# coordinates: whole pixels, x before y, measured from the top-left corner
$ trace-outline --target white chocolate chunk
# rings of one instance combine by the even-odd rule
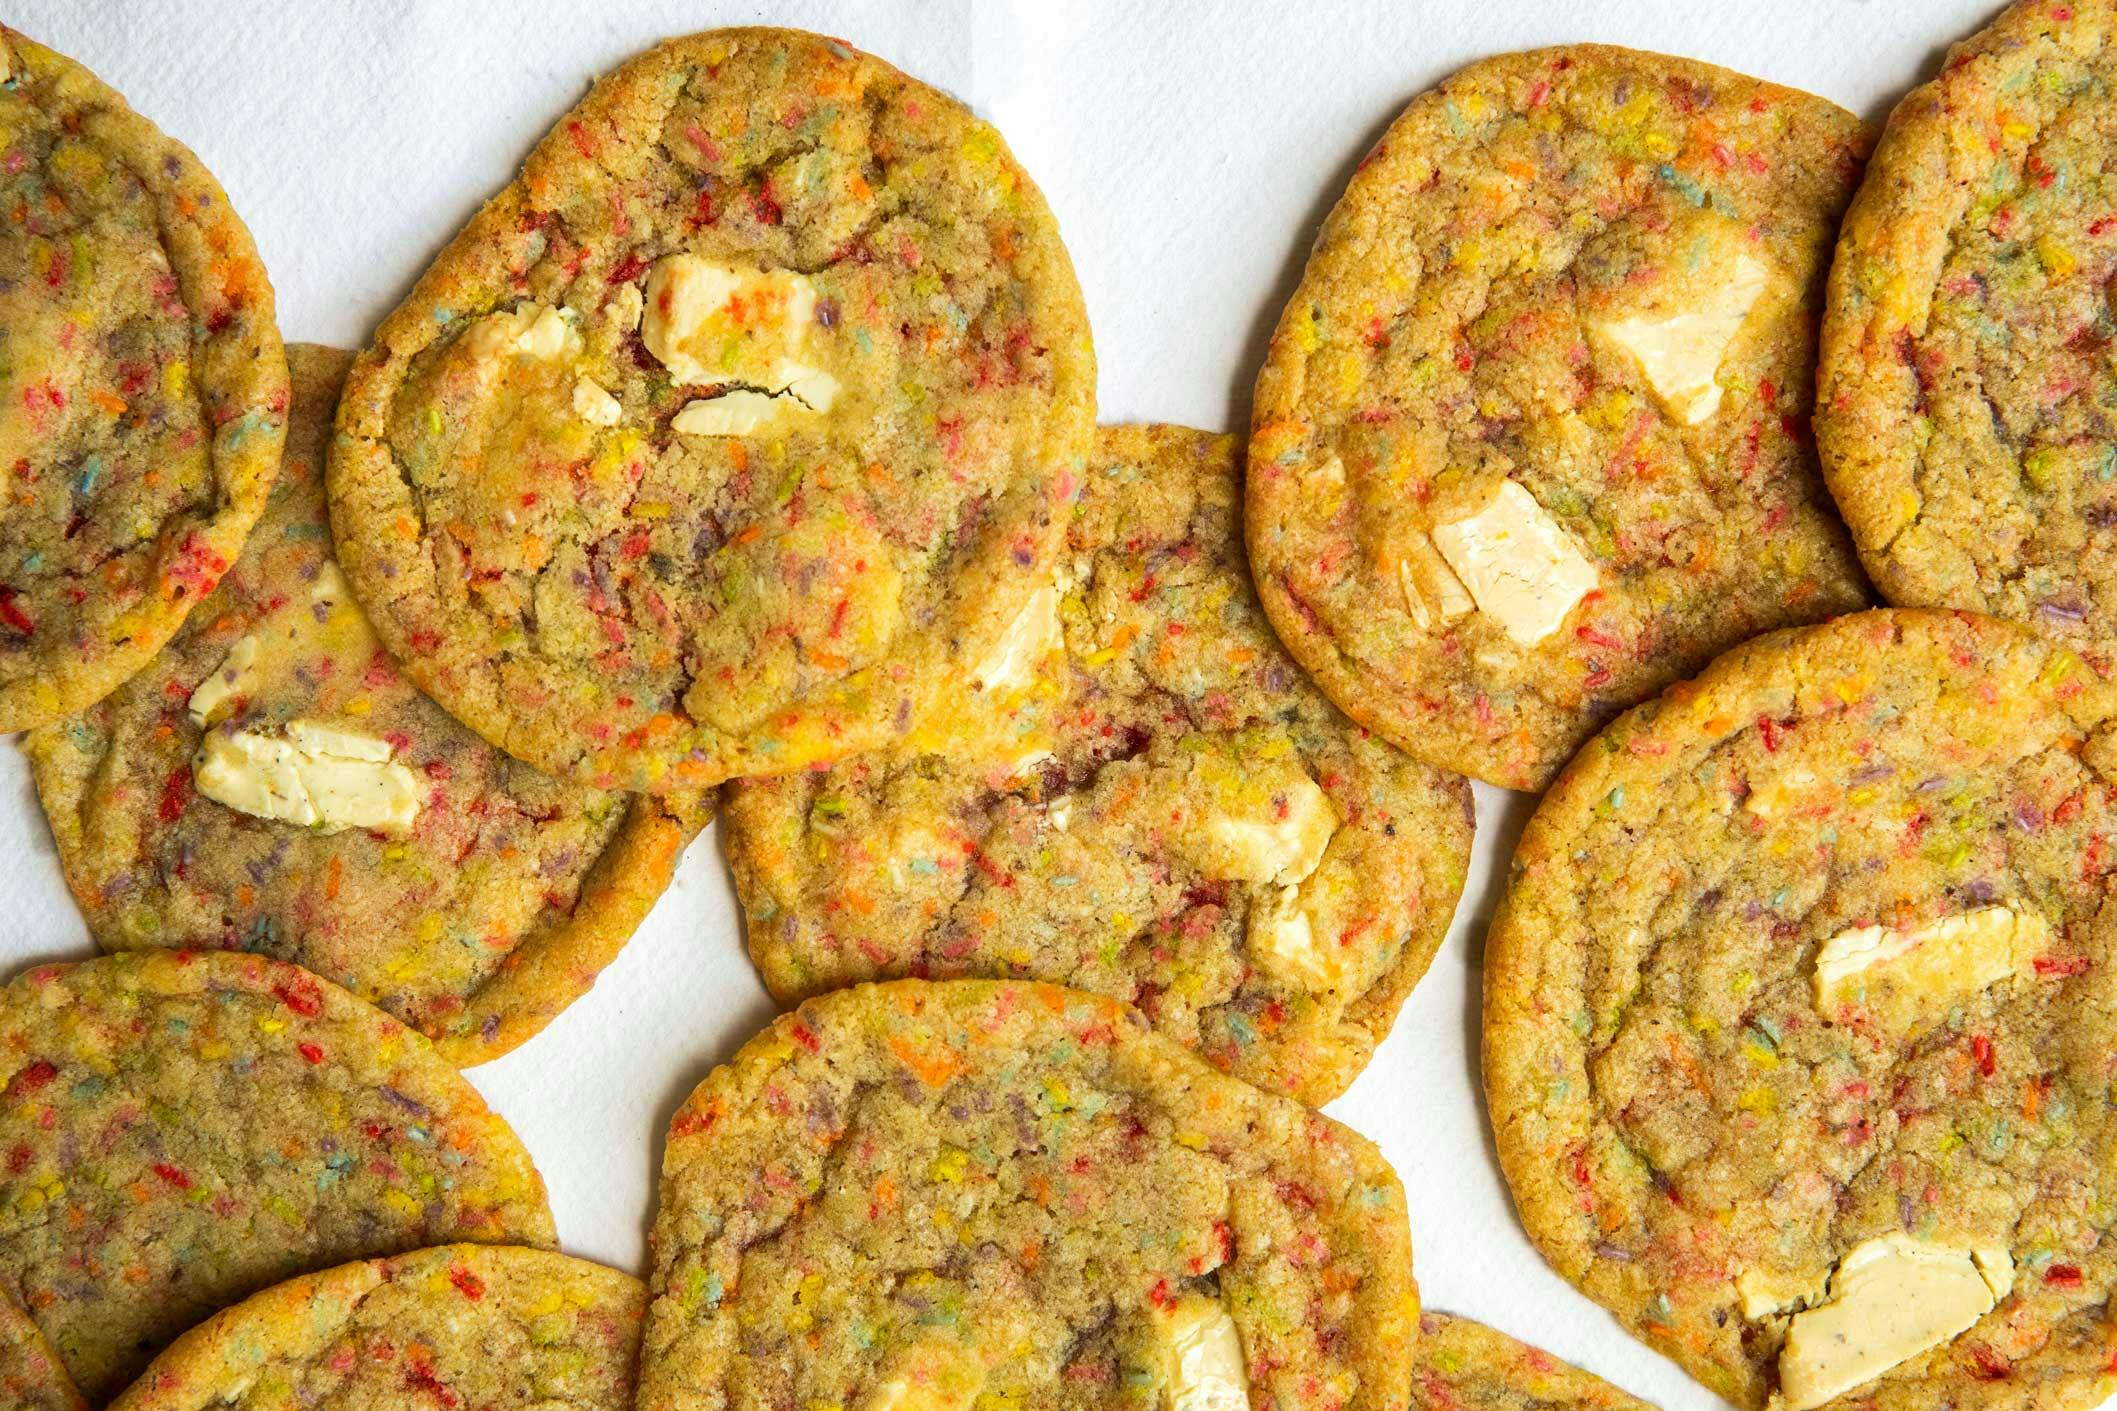
[[[2004,906],[1988,906],[1971,912],[1942,917],[1908,930],[1871,926],[1844,931],[1826,940],[1818,952],[1813,984],[1816,1009],[1830,1019],[1849,1006],[1866,1009],[1891,1026],[1902,1027],[1926,1013],[1936,1012],[2030,967],[2049,942],[2049,927],[2040,915]]]
[[[622,418],[622,405],[614,395],[590,379],[582,378],[575,383],[572,400],[575,413],[585,421],[598,426],[613,426]]]
[[[728,382],[759,386],[771,381],[780,361],[796,356],[813,318],[816,300],[814,286],[806,276],[788,271],[770,271],[720,264],[694,255],[677,253],[658,260],[648,276],[640,331],[644,344],[680,385]]]
[[[1211,792],[1230,796],[1198,799],[1196,818],[1175,840],[1201,870],[1213,877],[1256,884],[1296,885],[1315,871],[1340,820],[1334,805],[1318,784],[1289,759],[1260,764],[1253,777]]]
[[[1900,1233],[1862,1242],[1841,1260],[1831,1278],[1829,1300],[1794,1316],[1779,1359],[1781,1393],[1788,1411],[1810,1411],[1924,1352],[1954,1339],[1990,1311],[2012,1286],[2012,1259],[2004,1249],[1970,1250],[1927,1244]]]
[[[1803,1307],[1822,1299],[1827,1280],[1824,1270],[1805,1275],[1775,1275],[1752,1267],[1742,1271],[1735,1279],[1736,1290],[1741,1299],[1743,1316],[1752,1320],[1759,1320],[1788,1309]]]
[[[1473,611],[1476,605],[1460,581],[1441,557],[1431,539],[1422,533],[1396,562],[1398,582],[1407,609],[1420,630],[1429,632]]]
[[[609,316],[620,330],[629,332],[638,328],[641,322],[644,309],[644,299],[639,285],[628,283],[618,287],[613,293],[607,306]]]
[[[1063,647],[1058,609],[1058,596],[1055,586],[1047,584],[1039,587],[972,672],[972,679],[984,692],[1006,692],[1018,690],[1034,682],[1039,664]]]
[[[1601,332],[1633,356],[1653,393],[1669,415],[1688,425],[1700,425],[1715,414],[1724,394],[1716,375],[1728,348],[1770,279],[1767,267],[1745,252],[1737,252],[1726,278],[1713,283],[1702,300],[1679,312],[1658,316],[1635,316],[1602,324]]]
[[[246,634],[233,645],[216,668],[194,690],[189,697],[188,710],[194,723],[203,728],[210,727],[226,716],[233,700],[248,693],[255,683],[259,643],[254,634]]]
[[[327,559],[320,564],[317,576],[311,586],[310,602],[331,608],[353,600],[350,585],[335,560]]]
[[[1754,815],[1768,821],[1781,816],[1818,780],[1816,774],[1806,767],[1795,766],[1773,774],[1754,786],[1744,802],[1744,807]]]
[[[1253,889],[1246,933],[1247,950],[1260,969],[1274,979],[1311,993],[1334,989],[1342,978],[1344,967],[1339,956],[1319,942],[1314,919],[1302,902],[1299,885]]]
[[[1531,646],[1557,631],[1573,608],[1598,585],[1597,571],[1566,533],[1518,482],[1503,479],[1492,499],[1476,514],[1434,527],[1433,542],[1482,612],[1494,617],[1517,645]]]
[[[1248,1411],[1250,1404],[1245,1360],[1239,1330],[1219,1300],[1189,1293],[1166,1309],[1154,1309],[1155,1361],[1163,1411]]]
[[[861,1403],[862,1411],[970,1411],[983,1388],[986,1373],[971,1351],[956,1345],[930,1342],[917,1343],[890,1360],[894,1370]]]
[[[333,832],[352,827],[392,833],[409,832],[424,799],[415,774],[393,761],[389,743],[315,721],[290,721],[284,737],[253,731],[217,731],[208,735],[193,765],[198,792],[228,807],[260,817]]]
[[[499,310],[476,320],[462,338],[476,359],[479,375],[488,381],[497,375],[504,357],[526,357],[548,362],[561,362],[580,355],[583,345],[580,333],[569,319],[552,306],[531,302],[512,310]]]
[[[1074,796],[1066,795],[1053,800],[1046,805],[1045,812],[1046,817],[1051,826],[1060,831],[1066,831],[1069,827],[1075,804]]]
[[[775,367],[773,382],[776,389],[798,401],[808,409],[819,413],[828,411],[835,401],[841,389],[839,381],[826,371],[789,359],[783,359]]]
[[[702,436],[746,436],[777,422],[794,403],[789,400],[750,390],[735,390],[714,398],[690,401],[673,419],[671,428],[680,434]]]

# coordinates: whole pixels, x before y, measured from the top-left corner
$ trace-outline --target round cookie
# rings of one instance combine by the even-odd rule
[[[1427,1312],[1422,1314],[1418,1360],[1411,1387],[1414,1411],[1653,1411],[1652,1407],[1596,1377],[1483,1324],[1455,1316]]]
[[[1683,59],[1597,46],[1570,46],[1482,60],[1413,102],[1368,155],[1324,226],[1257,379],[1247,492],[1249,548],[1264,606],[1288,647],[1343,710],[1429,762],[1509,788],[1538,789],[1601,723],[1762,629],[1815,620],[1865,604],[1865,582],[1819,477],[1808,428],[1816,324],[1831,241],[1866,147],[1860,122],[1823,99]]]
[[[1242,551],[1236,438],[1160,425],[1103,429],[1070,526],[1062,591],[1034,599],[997,661],[980,665],[977,690],[898,753],[865,755],[826,771],[730,785],[724,836],[758,969],[783,1003],[870,978],[988,975],[1056,982],[1126,1000],[1215,1065],[1263,1088],[1318,1105],[1340,1093],[1365,1064],[1444,936],[1463,882],[1473,826],[1468,784],[1417,763],[1338,714],[1284,654],[1257,606]],[[964,738],[998,708],[989,743]]]
[[[80,65],[1,25],[0,32],[0,266],[0,590],[0,732],[42,724],[94,702],[147,663],[234,559],[263,506],[281,454],[288,388],[271,287],[248,234],[218,184],[187,148],[168,138]]]
[[[1570,765],[1525,829],[1487,947],[1483,1067],[1499,1154],[1525,1227],[1550,1262],[1634,1332],[1741,1407],[2086,1408],[2111,1391],[2107,1303],[2117,1271],[2117,1127],[2107,1097],[2117,1026],[2110,833],[2117,830],[2117,697],[2079,658],[1996,618],[1901,609],[1761,637],[1613,724]]]
[[[286,1407],[328,1407],[332,1411],[401,1411],[405,1408],[536,1408],[540,1411],[630,1411],[645,1298],[643,1286],[628,1274],[554,1252],[506,1246],[455,1245],[345,1265],[276,1285],[211,1318],[163,1352],[109,1411],[277,1411]]]
[[[288,349],[294,388],[287,457],[271,499],[241,557],[192,620],[145,670],[84,713],[32,732],[24,743],[70,888],[105,949],[230,947],[270,954],[344,985],[431,1037],[457,1067],[493,1059],[538,1030],[594,982],[668,883],[685,841],[710,808],[605,793],[548,777],[495,750],[411,687],[374,635],[333,560],[322,478],[330,420],[350,354],[298,344]],[[336,732],[329,750],[305,750],[291,738],[321,726]]]
[[[1418,1310],[1401,1187],[1373,1145],[1329,1119],[1216,1072],[1113,1001],[1051,986],[981,981],[900,981],[835,991],[781,1017],[693,1091],[673,1120],[664,1157],[639,1411],[780,1406],[896,1407],[1335,1406],[1350,1411],[1406,1407]]]
[[[0,992],[0,1153],[0,1291],[28,1310],[84,1395],[99,1405],[125,1386],[162,1344],[210,1313],[282,1278],[349,1259],[452,1241],[551,1243],[555,1234],[541,1179],[512,1131],[423,1039],[378,1010],[296,968],[246,954],[155,952],[31,969]]]
[[[837,41],[789,30],[731,28],[668,41],[611,73],[547,136],[512,183],[447,248],[354,366],[342,406],[329,483],[341,560],[380,633],[422,690],[517,758],[599,787],[671,792],[831,761],[901,736],[963,665],[978,659],[1048,577],[1092,433],[1094,365],[1080,293],[1048,208],[995,132],[952,99]]]
[[[88,1411],[51,1346],[32,1319],[6,1294],[0,1291],[0,1393],[5,1395],[5,1404],[17,1411]]]
[[[1841,233],[1822,334],[1816,431],[1826,477],[1877,587],[1892,603],[1977,609],[2017,621],[2084,654],[2105,675],[2117,664],[2117,380],[2106,355],[2115,324],[2108,286],[2117,269],[2117,203],[2106,176],[2112,131],[2117,131],[2117,7],[2105,0],[2036,1],[2011,5],[1984,31],[1951,49],[1938,77],[1904,97],[1892,114]]]

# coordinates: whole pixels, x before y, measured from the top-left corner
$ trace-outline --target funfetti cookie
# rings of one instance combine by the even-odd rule
[[[1760,630],[1843,613],[1866,602],[1864,578],[1819,478],[1808,423],[1824,268],[1866,144],[1860,122],[1828,101],[1688,60],[1597,46],[1568,46],[1483,60],[1413,102],[1366,158],[1323,228],[1257,380],[1247,490],[1249,548],[1263,604],[1288,647],[1340,708],[1430,763],[1515,789],[1541,788],[1600,724]]]
[[[42,1331],[9,1294],[0,1291],[0,1393],[6,1405],[21,1411],[86,1411],[86,1406]]]
[[[1526,827],[1487,947],[1483,1065],[1499,1156],[1526,1229],[1548,1260],[1636,1334],[1739,1406],[1777,1411],[2092,1407],[2110,1390],[2109,1294],[2117,1279],[2117,1129],[2108,1098],[2117,1016],[2109,905],[2117,812],[2117,694],[2073,653],[1990,617],[1898,609],[1761,637],[1610,726],[1569,766]]]
[[[1655,1411],[1652,1407],[1592,1375],[1486,1325],[1459,1317],[1429,1312],[1422,1314],[1418,1360],[1412,1383],[1412,1405],[1415,1411]]]
[[[731,786],[724,833],[755,959],[773,994],[787,1003],[861,979],[978,975],[1046,980],[1121,998],[1213,1064],[1266,1089],[1317,1104],[1337,1095],[1363,1067],[1445,934],[1465,875],[1473,822],[1467,783],[1417,762],[1344,718],[1281,650],[1255,601],[1242,549],[1237,439],[1168,426],[1104,428],[1072,518],[1058,590],[1039,595],[996,657],[900,752],[865,755],[828,770]]]
[[[314,1406],[336,1411],[467,1411],[471,1408],[534,1408],[538,1411],[631,1411],[644,1299],[641,1283],[625,1273],[553,1252],[509,1246],[455,1245],[351,1264],[276,1285],[217,1315],[170,1346],[111,1407],[111,1411],[267,1411]]]
[[[714,1406],[971,1407],[1406,1408],[1418,1316],[1403,1198],[1396,1176],[1369,1142],[1327,1118],[1217,1072],[1114,1001],[1049,986],[987,981],[901,981],[834,991],[781,1018],[700,1084],[673,1119],[663,1166],[639,1404],[642,1411]]]
[[[1048,578],[1092,434],[1094,366],[1080,294],[1049,209],[995,132],[952,99],[833,39],[778,29],[726,29],[669,41],[612,72],[538,146],[520,175],[449,245],[352,370],[330,470],[340,560],[379,632],[420,688],[515,757],[595,786],[669,793],[831,761],[905,735],[935,693],[983,658]]]
[[[347,1260],[454,1241],[550,1244],[555,1236],[541,1178],[511,1130],[419,1035],[342,990],[294,967],[243,954],[154,952],[31,969],[0,991],[0,1293],[28,1311],[85,1397],[99,1405],[124,1387],[162,1345],[209,1314],[273,1282]]]
[[[290,961],[346,986],[429,1035],[459,1067],[496,1057],[535,1032],[590,986],[667,885],[684,843],[711,805],[607,793],[547,776],[493,748],[413,688],[375,635],[335,562],[323,489],[324,451],[349,353],[297,344],[288,351],[295,393],[286,461],[268,507],[236,564],[179,635],[138,675],[86,712],[31,732],[25,744],[70,888],[105,949],[239,947]]]
[[[2012,4],[1984,31],[1952,49],[1938,76],[1905,97],[1891,116],[1841,234],[1823,330],[1816,428],[1825,474],[1878,588],[1892,603],[1977,609],[2017,621],[2084,654],[2105,674],[2117,665],[2117,384],[2107,353],[2114,329],[2108,286],[2117,269],[2117,197],[2102,176],[2117,111],[2117,8],[2104,0]]]
[[[0,274],[0,630],[0,732],[44,723],[95,701],[148,662],[232,562],[264,504],[281,452],[288,388],[271,287],[247,231],[218,184],[188,149],[163,134],[82,66],[0,25]]]

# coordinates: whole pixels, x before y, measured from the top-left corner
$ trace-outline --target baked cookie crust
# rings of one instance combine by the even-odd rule
[[[410,686],[351,597],[334,559],[323,487],[324,454],[350,353],[298,344],[288,348],[294,391],[286,460],[267,508],[236,565],[157,659],[104,700],[75,716],[31,732],[24,744],[70,889],[105,950],[241,948],[300,965],[357,993],[428,1035],[459,1068],[498,1057],[543,1027],[594,982],[667,886],[686,841],[710,817],[711,803],[610,794],[548,777],[495,750]],[[367,782],[400,793],[411,819],[351,827],[237,790],[271,765],[289,730],[320,724],[388,746]]]
[[[1473,64],[1412,103],[1367,156],[1323,228],[1256,382],[1247,489],[1249,549],[1264,607],[1290,650],[1343,711],[1430,763],[1513,789],[1540,789],[1599,725],[1760,630],[1819,619],[1866,604],[1865,579],[1825,493],[1808,433],[1816,327],[1831,244],[1867,144],[1861,123],[1826,100],[1685,59],[1585,44],[1501,56]]]
[[[2117,697],[2077,655],[1988,616],[1894,609],[1760,637],[1611,725],[1568,767],[1525,829],[1487,947],[1483,1071],[1501,1163],[1528,1233],[1551,1263],[1641,1338],[1738,1406],[1776,1408],[2089,1407],[2109,1390],[2107,1321],[2117,1137],[2104,1100],[2113,1030],[2109,834],[2116,825]]]
[[[1103,428],[1071,521],[1058,590],[1034,599],[1002,660],[900,751],[862,756],[825,771],[730,785],[724,834],[753,957],[774,996],[787,1004],[848,983],[905,976],[1030,978],[1104,993],[1129,1003],[1214,1065],[1267,1090],[1318,1105],[1341,1093],[1366,1063],[1446,934],[1466,873],[1474,818],[1468,782],[1420,764],[1341,716],[1286,656],[1257,606],[1241,542],[1238,440],[1168,425]]]
[[[1,25],[0,32],[0,322],[0,476],[7,492],[0,514],[0,732],[46,723],[99,699],[148,662],[234,560],[266,500],[281,454],[289,389],[270,284],[250,236],[219,185],[186,147],[166,136],[81,65]]]
[[[608,75],[536,148],[519,176],[449,245],[353,367],[342,406],[329,487],[341,559],[376,627],[420,687],[488,739],[526,762],[598,787],[691,794],[733,776],[778,773],[834,760],[904,735],[960,667],[981,657],[1048,575],[1092,434],[1094,365],[1080,293],[1048,207],[995,132],[956,101],[837,41],[790,30],[730,28],[667,41]]]

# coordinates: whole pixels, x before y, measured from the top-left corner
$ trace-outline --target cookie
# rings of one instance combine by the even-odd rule
[[[1422,1315],[1418,1361],[1412,1383],[1412,1405],[1419,1411],[1653,1411],[1652,1407],[1596,1377],[1483,1324],[1455,1316],[1428,1312]]]
[[[1598,46],[1568,46],[1483,60],[1413,102],[1367,156],[1324,226],[1257,379],[1247,492],[1249,548],[1264,606],[1288,647],[1343,710],[1426,761],[1513,789],[1539,789],[1602,723],[1753,634],[1862,606],[1867,586],[1819,477],[1809,431],[1815,329],[1830,246],[1866,148],[1862,124],[1828,101],[1688,60]]]
[[[2104,674],[2117,665],[2117,388],[2106,350],[2117,330],[2107,287],[2117,268],[2117,202],[2100,177],[2117,116],[2117,7],[2105,0],[2036,1],[2011,5],[1986,30],[1952,49],[1938,77],[1907,95],[1892,113],[1840,238],[1822,334],[1816,431],[1826,477],[1877,587],[1894,604],[1978,609],[2019,622],[2086,655]]]
[[[218,184],[188,149],[167,137],[82,66],[0,25],[0,314],[0,732],[52,721],[97,700],[148,662],[232,562],[264,504],[280,457],[289,389],[270,285],[249,234]]]
[[[596,1264],[549,1251],[505,1246],[458,1245],[354,1263],[276,1285],[217,1315],[173,1344],[112,1407],[110,1411],[264,1411],[268,1408],[327,1406],[333,1411],[398,1411],[402,1408],[546,1408],[550,1411],[630,1411],[645,1292],[636,1278]]]
[[[1092,433],[1094,365],[1080,293],[1048,207],[995,132],[952,99],[839,42],[786,29],[725,29],[668,41],[608,75],[544,140],[512,183],[451,243],[353,367],[329,481],[340,555],[357,593],[417,686],[519,759],[598,787],[673,792],[830,761],[903,735],[955,673],[981,658],[1048,577]]]
[[[30,733],[25,745],[70,888],[105,949],[239,947],[298,964],[360,994],[432,1038],[459,1067],[496,1057],[538,1030],[591,985],[667,885],[686,839],[710,809],[600,791],[551,778],[495,750],[411,687],[371,630],[333,558],[322,479],[329,424],[350,354],[298,344],[288,350],[295,391],[286,461],[268,506],[239,560],[191,622],[145,670],[86,712]],[[321,749],[303,740],[330,731]]]
[[[6,1152],[0,1186],[0,1291],[28,1310],[83,1393],[99,1405],[125,1386],[161,1345],[212,1312],[280,1279],[350,1259],[450,1241],[552,1243],[555,1234],[541,1179],[514,1134],[423,1039],[378,1010],[299,969],[247,954],[155,952],[31,969],[0,991],[0,1152]]]
[[[2089,1407],[2111,1391],[2108,1301],[2117,1274],[2117,1126],[2107,1099],[2117,1014],[2109,909],[2117,812],[2117,694],[2074,654],[1991,617],[1898,609],[1762,637],[1613,724],[1572,762],[1526,826],[1487,947],[1483,1066],[1499,1156],[1527,1232],[1558,1271],[1726,1399],[1748,1408]]]
[[[1369,1142],[1327,1118],[1216,1072],[1115,1001],[1050,986],[986,981],[899,981],[832,992],[780,1018],[693,1091],[672,1121],[663,1167],[641,1380],[640,1411],[712,1406],[971,1407],[1406,1407],[1417,1315],[1403,1196],[1395,1175]]]
[[[1473,824],[1468,784],[1415,762],[1338,714],[1280,649],[1257,605],[1242,550],[1237,439],[1172,426],[1104,428],[1069,527],[1062,591],[1042,593],[947,718],[915,734],[911,749],[856,758],[830,770],[729,786],[724,836],[757,967],[782,1003],[869,978],[983,975],[1044,980],[1117,997],[1217,1066],[1266,1089],[1318,1104],[1338,1094],[1363,1067],[1444,935],[1463,883]]]
[[[0,1291],[0,1395],[4,1395],[6,1405],[20,1411],[86,1411],[86,1407],[44,1335],[31,1318],[6,1294]]]

